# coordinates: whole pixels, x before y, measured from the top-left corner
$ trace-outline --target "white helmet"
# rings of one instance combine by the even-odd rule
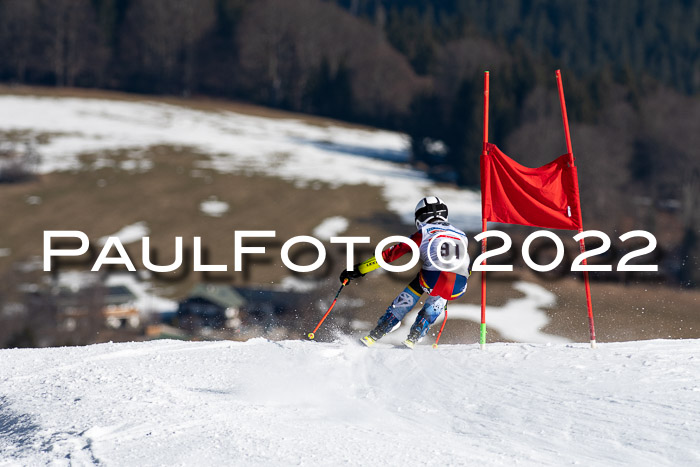
[[[433,196],[429,196],[420,200],[416,206],[414,213],[415,215],[415,223],[417,228],[419,229],[424,225],[435,220],[447,221],[448,217],[448,209],[445,203],[440,198]]]

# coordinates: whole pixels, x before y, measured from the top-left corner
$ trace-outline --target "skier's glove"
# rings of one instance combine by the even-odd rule
[[[340,282],[343,283],[347,280],[350,281],[364,276],[364,274],[360,273],[357,268],[356,266],[353,271],[343,270],[339,278]]]

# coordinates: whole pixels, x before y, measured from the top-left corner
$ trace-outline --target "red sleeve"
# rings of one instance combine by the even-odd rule
[[[411,252],[411,247],[406,243],[399,243],[387,249],[382,252],[382,257],[385,262],[390,263],[401,257],[405,254]],[[419,230],[409,237],[412,242],[419,246],[420,246],[422,239],[422,232]]]

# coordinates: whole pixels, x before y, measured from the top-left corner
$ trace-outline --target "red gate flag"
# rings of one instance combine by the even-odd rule
[[[486,143],[484,152],[481,157],[481,177],[482,215],[486,221],[556,229],[577,230],[582,229],[577,169],[570,164],[571,159],[570,155],[563,155],[551,162],[539,168],[530,168],[522,166],[506,155],[493,144]]]

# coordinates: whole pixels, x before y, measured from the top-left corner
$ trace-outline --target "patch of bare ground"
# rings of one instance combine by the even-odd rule
[[[76,173],[56,173],[45,175],[33,183],[2,186],[3,207],[0,217],[3,227],[0,237],[3,247],[11,250],[11,256],[0,257],[0,267],[8,267],[11,261],[41,255],[44,230],[79,230],[86,233],[96,249],[98,239],[137,222],[145,222],[150,231],[151,245],[156,252],[158,264],[169,264],[174,258],[175,237],[180,236],[189,252],[182,270],[192,270],[191,253],[194,236],[201,237],[207,263],[229,265],[229,273],[213,273],[206,277],[199,273],[177,273],[161,279],[174,285],[173,294],[182,294],[198,280],[218,280],[239,284],[276,282],[290,274],[279,260],[282,242],[296,235],[311,235],[315,227],[328,217],[339,215],[348,217],[351,223],[347,235],[370,235],[376,242],[388,233],[388,228],[399,225],[398,219],[386,211],[379,189],[365,186],[348,186],[334,189],[318,184],[304,189],[274,177],[221,174],[209,169],[195,168],[195,162],[205,157],[186,149],[159,146],[150,148],[139,154],[152,165],[147,171],[127,171],[119,167],[128,157],[120,152],[100,155],[111,160],[110,166]],[[235,230],[274,230],[277,238],[262,241],[268,248],[267,255],[251,255],[252,260],[241,273],[233,272]],[[212,217],[201,210],[202,202],[213,199],[228,204],[228,211],[219,217]],[[141,242],[125,246],[137,268],[141,261]],[[314,261],[310,254],[299,258],[300,263]],[[90,167],[89,160],[83,160],[85,166]],[[84,266],[89,266],[86,254]]]

